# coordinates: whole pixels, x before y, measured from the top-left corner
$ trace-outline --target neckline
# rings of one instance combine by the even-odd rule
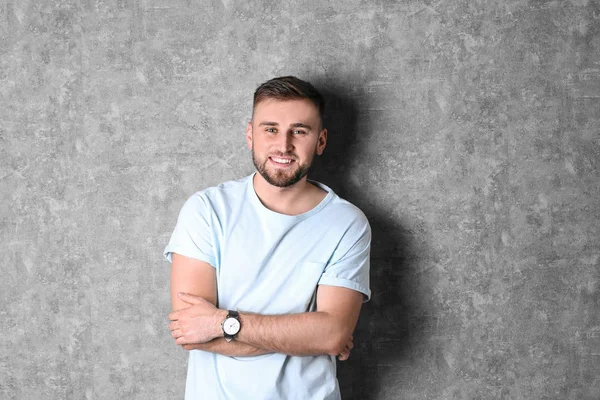
[[[327,192],[326,196],[313,208],[303,213],[295,215],[290,215],[276,212],[266,207],[259,198],[254,188],[253,181],[257,172],[255,172],[247,177],[247,188],[250,193],[251,198],[254,205],[267,215],[279,218],[295,220],[296,219],[305,219],[317,213],[321,210],[334,198],[335,194],[331,188],[319,182],[311,180],[307,181],[314,184]]]

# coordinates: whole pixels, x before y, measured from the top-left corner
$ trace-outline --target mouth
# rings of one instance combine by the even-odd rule
[[[268,158],[270,159],[269,160],[276,165],[281,166],[286,166],[291,165],[294,161],[294,159],[287,157],[280,157],[272,156]]]

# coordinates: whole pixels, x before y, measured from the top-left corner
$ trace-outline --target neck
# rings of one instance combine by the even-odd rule
[[[262,204],[269,209],[275,212],[288,215],[296,215],[304,213],[310,210],[320,203],[327,193],[314,185],[308,182],[306,176],[293,185],[286,187],[278,187],[268,183],[259,173],[255,173],[253,181],[254,189]]]

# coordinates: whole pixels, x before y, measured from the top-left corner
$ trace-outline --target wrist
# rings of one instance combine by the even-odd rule
[[[241,329],[241,322],[239,318],[239,314],[238,311],[228,310],[227,315],[225,319],[222,324],[222,328],[224,336],[226,341],[229,342],[236,338]]]
[[[216,338],[224,337],[224,332],[222,326],[223,323],[227,317],[228,313],[228,311],[227,310],[217,309],[216,314],[215,312],[216,318],[216,323],[212,325],[216,327],[215,335],[215,339]]]

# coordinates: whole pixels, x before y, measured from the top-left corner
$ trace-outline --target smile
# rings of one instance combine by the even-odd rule
[[[293,160],[291,159],[275,157],[270,157],[271,160],[277,163],[282,164],[289,164],[293,162]]]

